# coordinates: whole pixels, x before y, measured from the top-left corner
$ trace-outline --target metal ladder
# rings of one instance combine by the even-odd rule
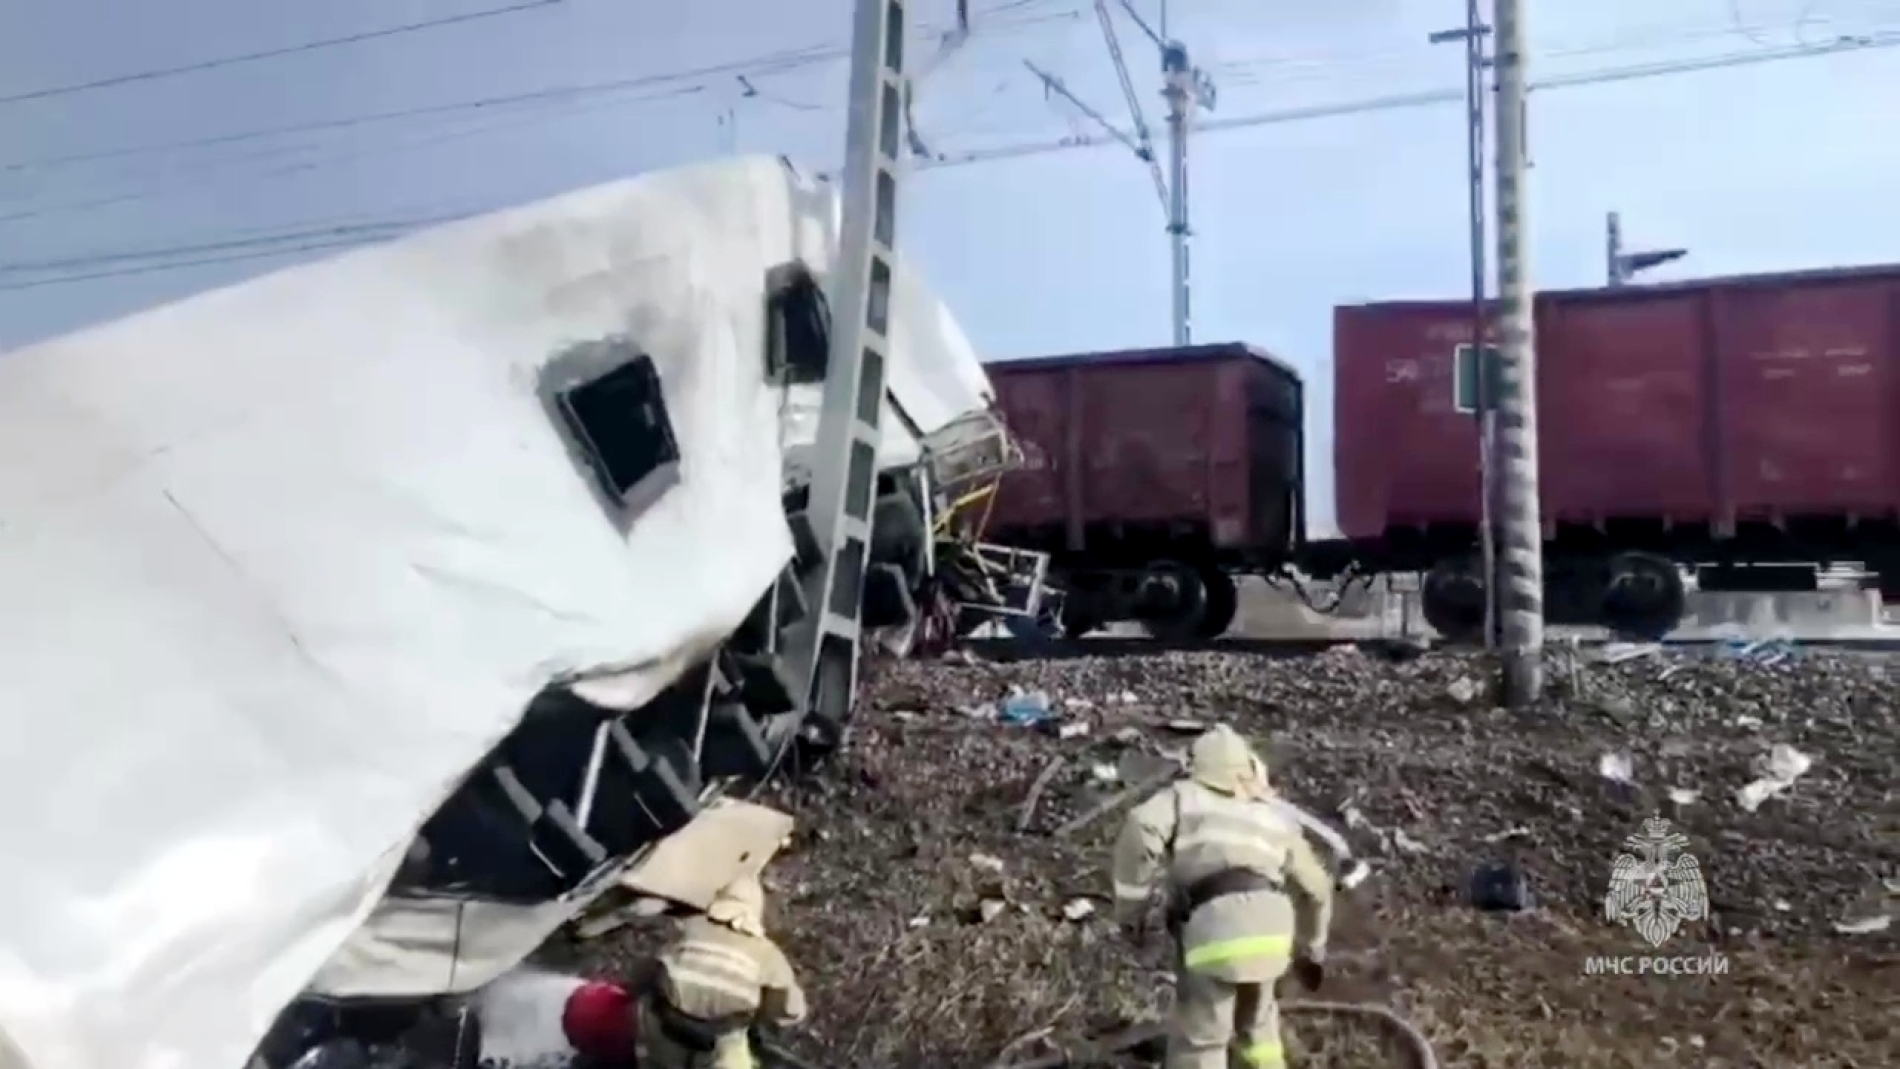
[[[811,611],[786,636],[787,665],[803,705],[802,738],[825,747],[840,742],[855,694],[859,664],[861,599],[872,532],[896,267],[894,245],[902,175],[898,163],[904,140],[906,0],[858,0],[855,9],[845,161],[840,174],[842,222],[838,254],[831,269],[828,299],[833,318],[820,419],[811,458],[811,478],[806,518],[819,562],[800,562],[805,600]]]

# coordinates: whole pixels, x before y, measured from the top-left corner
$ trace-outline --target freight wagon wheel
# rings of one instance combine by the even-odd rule
[[[1602,604],[1602,617],[1606,626],[1618,635],[1643,640],[1659,640],[1679,625],[1686,606],[1686,591],[1680,570],[1669,559],[1646,553],[1624,553],[1610,559]]]
[[[1144,580],[1139,600],[1142,607],[1141,622],[1151,637],[1167,641],[1182,641],[1201,637],[1201,631],[1209,614],[1209,589],[1201,573],[1188,565],[1175,562],[1159,562],[1151,566]]]
[[[1200,577],[1204,587],[1205,615],[1196,630],[1197,636],[1207,639],[1217,638],[1224,634],[1232,624],[1238,609],[1238,591],[1234,577],[1216,568],[1201,569]]]
[[[1426,576],[1421,595],[1422,611],[1428,625],[1449,641],[1482,641],[1484,628],[1486,589],[1480,564],[1471,557],[1437,563]]]

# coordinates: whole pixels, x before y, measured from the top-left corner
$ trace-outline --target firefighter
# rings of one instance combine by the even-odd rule
[[[750,1069],[754,1064],[749,1031],[756,1022],[784,1026],[802,1021],[807,1011],[806,998],[783,951],[766,935],[763,922],[764,892],[756,877],[737,880],[717,894],[704,915],[685,920],[678,935],[660,954],[646,993],[643,1038],[654,1069]]]
[[[1145,935],[1149,896],[1158,878],[1165,890],[1168,928],[1176,943],[1176,999],[1167,1046],[1165,1069],[1227,1069],[1230,1052],[1249,1069],[1277,1069],[1285,1064],[1273,983],[1290,969],[1307,990],[1317,990],[1324,980],[1323,960],[1331,913],[1332,878],[1296,823],[1262,801],[1272,799],[1265,765],[1244,739],[1223,724],[1203,733],[1191,748],[1188,775],[1138,805],[1128,817],[1115,848],[1113,878],[1118,921],[1138,943]]]

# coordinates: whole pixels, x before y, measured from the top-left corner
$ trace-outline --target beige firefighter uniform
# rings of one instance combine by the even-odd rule
[[[1165,1064],[1168,1069],[1226,1069],[1231,1055],[1252,1069],[1273,1069],[1286,1064],[1273,985],[1297,956],[1322,961],[1330,922],[1332,879],[1298,824],[1261,802],[1271,797],[1265,766],[1242,737],[1222,725],[1202,734],[1191,751],[1189,775],[1136,806],[1126,821],[1116,847],[1113,875],[1117,914],[1124,925],[1134,925],[1144,916],[1158,877],[1166,893],[1170,928],[1177,940],[1177,993]]]
[[[763,923],[763,890],[755,879],[744,879],[721,891],[704,915],[685,921],[678,936],[659,955],[643,1015],[641,1033],[649,1064],[664,1069],[749,1069],[755,1064],[747,1029],[757,1020],[783,1026],[801,1021],[807,1012],[806,998],[783,951],[765,934]]]

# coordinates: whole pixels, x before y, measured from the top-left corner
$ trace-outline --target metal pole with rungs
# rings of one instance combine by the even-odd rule
[[[1524,0],[1495,0],[1497,103],[1496,206],[1501,355],[1497,402],[1497,451],[1502,584],[1499,604],[1503,634],[1502,693],[1508,706],[1520,708],[1535,702],[1542,691],[1543,595],[1542,527],[1540,510],[1535,338],[1527,243],[1526,181],[1528,172]]]
[[[856,0],[849,88],[850,96],[844,166],[840,174],[842,220],[838,255],[832,266],[828,296],[833,322],[819,421],[812,455],[808,516],[822,563],[807,575],[806,601],[812,612],[787,635],[786,648],[806,705],[805,731],[817,742],[836,744],[854,701],[858,669],[862,591],[871,541],[895,276],[894,241],[903,176],[898,165],[903,138],[905,0]]]

